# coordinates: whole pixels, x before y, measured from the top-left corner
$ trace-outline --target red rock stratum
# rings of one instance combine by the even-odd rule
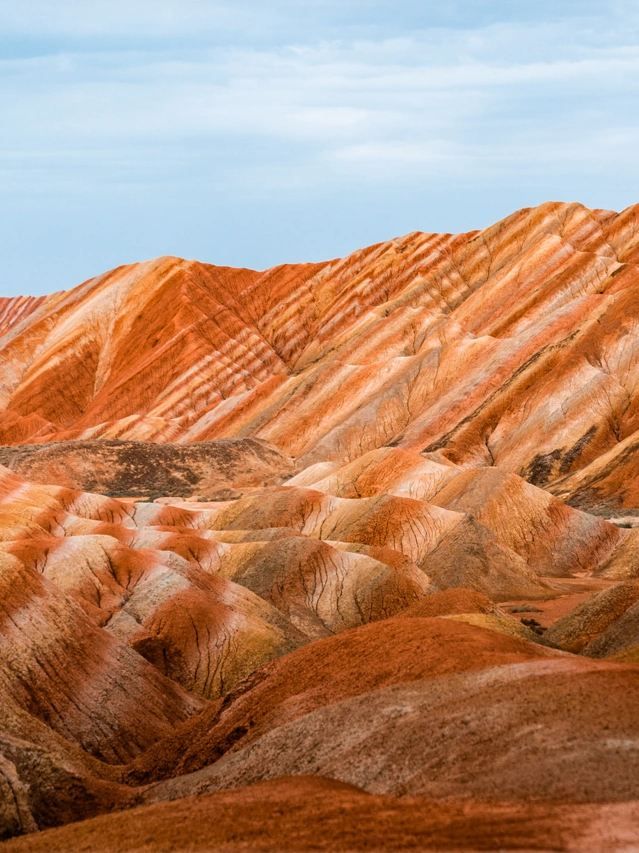
[[[587,506],[636,506],[639,369],[635,341],[638,321],[639,206],[618,214],[572,204],[550,203],[521,211],[483,231],[458,235],[414,233],[328,263],[278,267],[264,272],[221,268],[169,257],[121,268],[39,301],[9,300],[1,307],[5,336],[0,340],[2,425],[1,440],[6,444],[96,438],[189,442],[243,436],[261,438],[305,465],[319,461],[346,463],[384,445],[440,453],[454,464],[494,465]]]
[[[0,299],[0,838],[2,850],[489,849],[625,850],[639,848],[639,530],[639,206],[618,213],[550,202],[518,213],[483,231],[457,235],[414,233],[326,263],[281,266],[264,272],[223,268],[169,257],[122,267],[51,297]]]

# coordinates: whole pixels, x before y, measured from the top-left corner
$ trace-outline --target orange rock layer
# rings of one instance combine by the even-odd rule
[[[549,204],[519,212],[485,231],[459,235],[412,234],[327,263],[279,267],[265,272],[219,268],[169,257],[117,269],[63,294],[0,301],[0,527],[0,839],[46,830],[8,843],[6,850],[233,849],[368,849],[386,846],[444,849],[633,849],[639,846],[639,535],[632,512],[639,509],[639,297],[639,206],[617,214],[572,204]],[[548,598],[562,615],[546,632],[529,614]],[[581,583],[598,592],[569,613],[565,593]]]
[[[43,301],[1,337],[0,440],[6,444],[100,437],[186,442],[246,435],[263,439],[304,465],[329,460],[342,464],[382,446],[398,446],[414,451],[438,451],[455,464],[498,466],[588,505],[636,506],[639,362],[635,342],[639,315],[639,206],[617,214],[572,204],[550,203],[521,211],[483,231],[458,235],[414,233],[328,263],[278,267],[264,272],[223,268],[168,257],[120,268]],[[20,302],[13,300],[16,319],[22,318]]]

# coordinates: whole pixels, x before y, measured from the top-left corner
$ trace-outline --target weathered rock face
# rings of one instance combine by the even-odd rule
[[[377,494],[370,477],[380,459],[339,467],[312,487],[296,484],[247,490],[243,497],[210,503],[125,501],[59,486],[35,485],[0,467],[0,752],[4,784],[16,802],[2,817],[1,833],[11,835],[149,801],[219,789],[221,777],[241,784],[277,773],[309,772],[307,738],[324,731],[313,752],[321,768],[323,750],[352,751],[352,745],[335,739],[333,723],[325,726],[323,712],[355,696],[374,709],[380,689],[475,670],[506,668],[528,661],[555,660],[558,653],[538,645],[536,635],[472,590],[439,594],[434,590],[464,583],[493,597],[553,595],[548,553],[556,550],[558,572],[603,573],[627,564],[635,533],[570,508],[516,477],[490,469],[460,470],[393,448],[384,451],[380,482],[392,491]],[[625,687],[637,675],[632,667],[605,684],[611,714],[635,700]],[[275,759],[269,744],[299,721],[301,752]],[[564,667],[538,700],[541,708],[566,681]],[[370,773],[368,744],[357,759],[357,785]],[[614,751],[596,753],[605,773],[617,773]],[[547,726],[559,726],[568,699],[560,698]],[[414,709],[420,728],[429,713],[418,698]],[[430,501],[406,496],[413,477],[418,494],[432,496]],[[633,741],[636,732],[622,717],[623,736]],[[593,722],[585,762],[595,755]],[[257,750],[255,760],[238,759],[244,749]],[[535,531],[535,548],[520,532]],[[561,801],[560,790],[550,787],[547,796]],[[435,725],[450,733],[442,716]]]
[[[330,459],[345,463],[370,450],[391,444],[413,450],[439,450],[454,463],[494,465],[578,499],[583,505],[634,504],[634,434],[639,428],[639,410],[635,404],[639,370],[635,340],[638,321],[639,207],[616,214],[571,204],[551,203],[519,212],[485,231],[453,236],[415,233],[324,264],[277,267],[264,273],[213,267],[170,257],[119,269],[27,308],[12,308],[17,321],[0,341],[3,370],[0,400],[4,408],[0,439],[8,444],[98,437],[187,442],[245,435],[261,438],[306,463]],[[613,474],[596,462],[623,443]]]
[[[486,231],[457,235],[412,234],[327,263],[279,267],[265,272],[219,268],[169,257],[121,268],[49,298],[0,300],[0,838],[103,815],[85,825],[42,835],[32,849],[121,849],[127,845],[176,846],[175,820],[202,843],[253,845],[257,814],[271,848],[303,848],[320,834],[329,848],[368,848],[391,836],[399,846],[601,848],[619,843],[637,847],[639,616],[639,530],[628,529],[639,506],[639,207],[616,214],[562,203],[519,212]],[[523,614],[587,581],[601,591],[547,630]],[[279,828],[255,804],[261,796],[288,816]],[[128,818],[107,814],[138,806]]]

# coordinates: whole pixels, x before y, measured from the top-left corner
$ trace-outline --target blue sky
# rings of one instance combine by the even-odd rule
[[[169,253],[216,263],[261,268],[281,262],[328,258],[411,230],[456,231],[484,226],[517,208],[550,199],[578,200],[592,206],[620,209],[639,200],[639,3],[634,0],[535,0],[416,2],[407,0],[109,0],[0,0],[0,295],[47,292],[68,287],[118,264]]]

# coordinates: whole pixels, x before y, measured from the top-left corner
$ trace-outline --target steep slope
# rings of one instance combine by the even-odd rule
[[[11,696],[17,705],[44,722],[64,737],[81,745],[85,750],[111,762],[124,761],[141,751],[179,722],[200,708],[202,703],[184,693],[128,647],[93,625],[81,609],[35,572],[26,571],[18,560],[7,555],[0,555],[2,618],[0,625],[0,692]]]
[[[281,266],[264,272],[222,268],[170,256],[113,270],[62,294],[0,303],[0,838],[103,816],[26,842],[58,849],[178,846],[180,829],[201,847],[309,846],[313,831],[325,846],[358,849],[391,838],[406,846],[580,849],[578,845],[637,844],[638,765],[639,561],[637,436],[639,432],[639,206],[618,213],[550,202],[518,213],[483,231],[459,235],[411,234],[326,263]]]
[[[418,682],[438,676],[484,669],[491,666],[557,657],[561,654],[522,639],[509,637],[451,620],[402,616],[368,625],[317,641],[263,668],[231,696],[228,705],[212,706],[131,764],[135,769],[132,777],[136,782],[178,774],[180,778],[166,782],[166,792],[172,795],[182,784],[188,787],[195,781],[181,775],[212,764],[223,755],[247,746],[269,732],[319,709],[355,696],[366,696],[385,686]],[[153,787],[149,796],[155,796]]]
[[[235,687],[226,697],[204,705],[201,712],[156,741],[155,746],[126,766],[105,764],[88,755],[78,744],[63,738],[46,723],[19,706],[11,695],[3,694],[0,706],[0,750],[2,771],[0,777],[13,790],[19,813],[0,815],[0,836],[44,827],[139,803],[155,789],[140,784],[175,773],[181,768],[195,769],[293,719],[347,696],[362,695],[383,685],[411,682],[443,673],[479,669],[489,665],[552,657],[557,654],[532,644],[473,627],[442,620],[404,619],[383,621],[319,641],[258,669],[248,681]],[[108,719],[111,703],[107,701],[96,720]],[[67,675],[58,687],[70,685]]]
[[[562,495],[590,506],[583,482],[569,478],[631,437],[639,427],[636,397],[639,368],[635,345],[638,311],[639,207],[618,213],[589,210],[578,204],[549,203],[519,212],[483,231],[453,236],[415,233],[325,264],[276,267],[266,272],[218,268],[169,257],[118,269],[50,299],[0,340],[2,437],[5,444],[99,437],[188,442],[225,437],[260,437],[306,464],[331,460],[345,463],[389,443],[412,450],[440,451],[454,463],[495,465],[543,486],[563,479]],[[606,508],[633,503],[632,490],[617,491],[598,470],[595,503]]]
[[[0,335],[3,335],[10,330],[24,323],[35,310],[52,298],[48,296],[32,297],[27,296],[9,297],[4,297],[0,296]]]

